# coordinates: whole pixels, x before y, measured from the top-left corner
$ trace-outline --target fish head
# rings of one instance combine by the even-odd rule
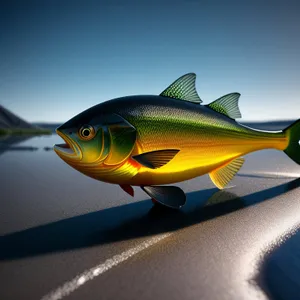
[[[101,122],[101,118],[94,115],[90,109],[81,113],[72,118],[56,129],[56,133],[64,140],[64,143],[55,145],[54,149],[58,156],[63,160],[77,169],[80,169],[81,167],[86,165],[100,163],[105,153],[104,149],[109,147],[109,143],[105,143],[104,133],[106,126]]]
[[[65,143],[55,145],[54,149],[58,156],[74,168],[83,173],[90,176],[95,172],[94,168],[104,168],[109,169],[121,164],[128,158],[134,147],[136,139],[136,129],[122,117],[117,113],[110,111],[103,111],[100,105],[89,109],[77,115],[56,129],[57,134],[63,139]]]

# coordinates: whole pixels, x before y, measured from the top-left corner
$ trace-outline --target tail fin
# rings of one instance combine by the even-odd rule
[[[283,131],[286,132],[289,138],[289,143],[287,147],[284,151],[290,158],[298,164],[300,164],[300,118],[299,120],[295,122],[289,126]]]

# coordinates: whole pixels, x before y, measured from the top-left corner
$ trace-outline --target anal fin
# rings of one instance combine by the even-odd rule
[[[173,208],[177,209],[181,207],[185,204],[186,200],[186,196],[184,192],[178,187],[172,186],[141,186],[142,189],[152,198],[163,205]]]
[[[220,189],[222,189],[232,180],[235,175],[240,169],[244,162],[244,158],[240,157],[231,161],[225,165],[218,168],[209,173],[209,175],[214,184]]]
[[[127,193],[131,196],[134,197],[134,188],[133,190],[132,186],[128,185],[120,185],[121,188]]]

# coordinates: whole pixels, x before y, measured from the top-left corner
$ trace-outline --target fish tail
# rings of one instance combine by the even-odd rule
[[[292,160],[298,164],[300,164],[300,118],[299,120],[295,122],[286,128],[284,131],[287,135],[289,139],[289,143],[287,147],[284,151]]]

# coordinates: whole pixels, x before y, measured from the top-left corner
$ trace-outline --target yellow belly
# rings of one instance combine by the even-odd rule
[[[158,150],[175,149],[180,150],[171,161],[159,168],[155,169],[148,168],[141,165],[130,157],[119,166],[106,166],[102,165],[92,171],[88,170],[87,175],[94,178],[102,181],[116,184],[143,185],[155,185],[175,183],[183,181],[206,174],[238,157],[242,156],[250,152],[270,148],[281,150],[285,149],[288,143],[288,139],[285,135],[271,136],[231,136],[219,134],[212,135],[206,134],[202,131],[200,135],[193,132],[182,137],[179,132],[174,132],[166,137],[152,135],[146,139],[141,138],[137,142],[131,156]]]
[[[204,142],[198,143],[191,143],[187,146],[181,146],[180,150],[170,162],[163,166],[157,169],[151,169],[141,166],[136,175],[127,182],[133,185],[153,185],[166,184],[184,181],[192,178],[206,174],[238,157],[242,156],[250,152],[270,148],[281,150],[285,149],[287,145],[287,138],[257,140],[248,138],[237,140],[226,139],[219,143]],[[172,145],[168,145],[169,149],[179,149],[179,147],[173,144]],[[148,152],[143,149],[143,151],[137,147],[136,152]],[[155,148],[154,150],[164,150]]]

